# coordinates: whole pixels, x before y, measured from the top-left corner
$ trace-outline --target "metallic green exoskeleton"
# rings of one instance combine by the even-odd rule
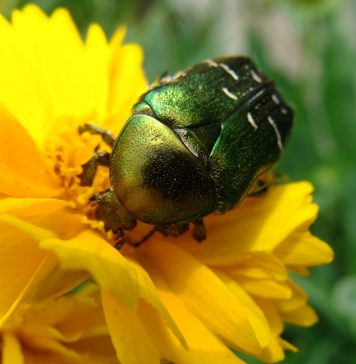
[[[153,88],[141,96],[125,126],[113,145],[112,153],[108,163],[112,189],[97,197],[98,215],[106,224],[107,228],[115,230],[133,227],[136,219],[157,226],[181,225],[196,221],[213,212],[222,213],[236,206],[249,192],[260,175],[271,167],[279,158],[292,126],[293,112],[283,100],[272,82],[256,68],[248,57],[229,57],[205,61],[170,78],[164,78]],[[106,198],[109,202],[102,202]]]

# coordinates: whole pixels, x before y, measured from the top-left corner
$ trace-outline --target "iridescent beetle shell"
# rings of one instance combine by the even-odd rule
[[[292,126],[293,114],[291,109],[283,100],[272,82],[260,73],[249,58],[241,57],[231,57],[209,60],[177,74],[171,79],[163,80],[155,87],[142,95],[133,112],[115,143],[110,162],[110,172],[112,188],[118,199],[134,218],[152,224],[164,224],[185,223],[197,220],[213,212],[223,213],[238,204],[248,193],[259,175],[269,169],[279,158]]]

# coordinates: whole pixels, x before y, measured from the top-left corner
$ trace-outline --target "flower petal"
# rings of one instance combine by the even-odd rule
[[[118,300],[116,296],[103,289],[102,292],[102,300],[104,311],[115,349],[121,364],[134,364],[145,363],[160,364],[160,354],[143,326],[136,312],[127,308]]]
[[[229,364],[242,363],[242,361],[228,349],[226,345],[189,310],[181,299],[177,295],[172,292],[172,288],[168,279],[162,274],[154,263],[142,252],[137,254],[140,262],[150,274],[158,290],[162,300],[183,334],[187,342],[187,347],[182,346],[175,336],[170,332],[159,315],[147,304],[141,304],[139,313],[141,320],[150,334],[160,351],[163,358],[174,363],[187,364],[198,364],[202,363],[211,364],[220,363]]]
[[[289,287],[292,292],[292,296],[291,299],[287,300],[282,300],[278,302],[278,308],[284,312],[286,312],[290,311],[303,307],[307,302],[307,294],[291,280],[287,281]]]
[[[22,351],[21,346],[18,340],[13,334],[9,333],[5,333],[3,336],[2,351],[2,359],[1,363],[4,364],[23,364],[25,363],[25,359]]]
[[[277,258],[273,254],[266,252],[248,252],[240,254],[239,261],[235,263],[236,265],[229,267],[222,267],[221,269],[229,272],[229,274],[237,277],[242,276],[257,279],[268,279],[270,278],[279,281],[287,279],[288,275],[287,271],[283,263]]]
[[[77,235],[86,227],[82,222],[82,215],[74,213],[68,207],[68,202],[56,199],[36,198],[5,198],[0,200],[0,215],[6,214],[11,216],[9,222],[21,230],[29,232],[36,240],[50,237],[58,237],[65,240]],[[38,228],[42,229],[43,234],[37,236],[35,232]],[[32,225],[28,231],[28,223]],[[62,224],[57,224],[59,220]],[[15,220],[20,218],[20,221]]]
[[[52,326],[42,325],[37,325],[33,323],[21,326],[19,335],[33,351],[42,351],[49,352],[53,354],[58,354],[70,358],[80,358],[80,354],[75,351],[68,348],[60,341],[61,337],[60,333]]]
[[[5,108],[1,103],[0,106],[0,180],[0,192],[11,196],[26,197],[24,196],[35,197],[52,197],[57,195],[56,185],[56,181],[49,176],[48,168],[36,146],[28,133]]]
[[[288,285],[284,282],[280,282],[270,279],[260,279],[258,280],[245,277],[239,277],[237,280],[240,285],[249,293],[256,296],[274,299],[290,299],[292,296],[292,291]]]
[[[269,344],[267,348],[265,348],[261,354],[255,356],[257,358],[264,362],[268,363],[272,363],[282,361],[285,357],[285,355],[282,347],[279,341],[279,338],[275,336],[272,336]]]
[[[196,316],[189,311],[178,297],[169,291],[169,287],[160,284],[163,280],[158,278],[158,282],[155,278],[155,283],[158,283],[161,298],[177,323],[187,341],[188,349],[181,345],[164,324],[160,317],[146,304],[142,304],[140,312],[140,318],[158,348],[162,354],[163,358],[174,363],[185,364],[213,364],[217,363],[228,364],[239,364],[244,363],[234,354],[207,328],[198,320]]]
[[[273,252],[287,265],[291,265],[313,266],[329,263],[333,260],[334,254],[331,248],[327,244],[308,232],[301,233],[296,232],[289,235]]]
[[[78,101],[82,99],[77,97],[86,86],[82,84],[86,79],[82,68],[84,48],[82,40],[68,12],[64,9],[56,10],[50,18],[36,6],[30,5],[21,10],[13,13],[11,30],[13,35],[11,54],[20,59],[13,65],[9,65],[11,70],[16,69],[16,72],[9,72],[11,76],[19,72],[21,80],[21,94],[8,95],[1,95],[1,99],[6,101],[6,104],[31,134],[39,147],[43,148],[49,132],[59,116],[79,111],[77,107],[81,105]]]
[[[59,258],[64,269],[79,270],[90,272],[93,277],[99,284],[102,289],[117,295],[125,306],[130,309],[136,310],[141,298],[158,310],[166,323],[183,343],[184,340],[171,317],[161,302],[158,296],[154,286],[148,274],[137,264],[125,258],[113,247],[97,235],[90,231],[84,231],[73,239],[67,240],[63,245],[63,241],[56,239],[48,239],[41,242],[40,247],[53,251]]]
[[[261,344],[262,347],[266,347],[270,341],[271,337],[271,332],[267,321],[265,316],[261,310],[251,297],[247,293],[244,289],[243,289],[234,281],[227,276],[219,273],[219,276],[224,282],[231,292],[235,295],[239,302],[243,304],[243,307],[248,320],[255,333],[256,336]]]
[[[258,297],[254,297],[254,300],[258,305],[261,309],[265,316],[273,333],[278,334],[279,334],[283,331],[284,325],[279,311],[275,303],[271,300]]]
[[[260,352],[264,342],[260,342],[260,337],[256,333],[249,320],[244,303],[239,301],[236,297],[217,276],[210,269],[178,247],[165,241],[157,238],[150,241],[144,246],[140,247],[144,251],[146,256],[151,262],[170,283],[171,287],[193,313],[208,327],[215,333],[237,346],[254,353]]]
[[[117,39],[121,36],[118,34],[113,40],[111,44],[113,49],[113,53],[111,61],[110,77],[109,106],[110,113],[113,117],[109,125],[110,129],[116,134],[121,130],[124,124],[130,115],[132,104],[133,106],[141,94],[147,90],[147,82],[142,71],[143,53],[141,47],[135,44],[126,44],[119,47],[117,45]],[[127,88],[128,84],[130,84],[131,88]]]
[[[0,305],[0,325],[4,325],[21,301],[30,295],[34,299],[45,295],[49,296],[67,292],[73,285],[82,279],[82,275],[78,276],[74,274],[67,276],[63,273],[56,270],[57,260],[55,256],[39,249],[38,244],[41,240],[56,237],[68,237],[83,229],[75,215],[63,211],[63,201],[50,199],[7,199],[0,200],[0,217],[2,236],[0,247],[0,283],[2,287]],[[59,219],[63,224],[58,224]]]
[[[10,213],[15,214],[21,212],[24,214],[24,210],[26,210],[26,214],[27,216],[43,214],[45,215],[59,210],[64,208],[68,206],[67,202],[62,200],[47,198],[10,198],[6,198],[0,199],[0,214]]]
[[[0,249],[0,284],[1,288],[0,311],[0,327],[5,321],[29,292],[30,287],[38,280],[42,278],[53,268],[54,262],[49,258],[48,253],[38,250],[36,241],[28,235],[20,230],[11,228],[15,219],[1,214],[0,219],[0,227],[2,234]],[[35,235],[40,234],[40,231],[35,231]],[[7,224],[4,224],[5,220]]]
[[[288,285],[292,291],[292,297],[288,300],[282,300],[277,302],[277,306],[281,313],[283,320],[287,322],[302,326],[310,326],[317,322],[318,318],[314,310],[310,306],[306,304],[307,300],[307,296],[305,292],[300,288],[292,281],[288,281]]]
[[[308,327],[313,325],[318,321],[318,317],[314,309],[308,305],[307,305],[295,310],[287,312],[283,312],[282,315],[283,320],[289,323],[296,324],[296,325]]]
[[[109,63],[111,56],[111,49],[109,48],[107,39],[101,27],[93,23],[88,30],[85,45],[87,64],[88,69],[87,70],[88,75],[90,74],[86,82],[90,83],[85,95],[80,98],[84,99],[92,105],[95,105],[95,109],[98,119],[103,119],[107,114],[107,108],[109,88],[109,84],[110,80],[108,76]]]
[[[263,197],[248,198],[237,208],[223,215],[206,217],[207,239],[203,244],[196,244],[190,239],[185,239],[184,248],[192,253],[200,260],[209,265],[231,265],[239,261],[239,257],[242,252],[253,252],[257,251],[270,252],[284,240],[289,234],[302,226],[306,229],[315,219],[317,212],[317,206],[311,202],[310,194],[313,186],[306,182],[301,182],[271,187]]]

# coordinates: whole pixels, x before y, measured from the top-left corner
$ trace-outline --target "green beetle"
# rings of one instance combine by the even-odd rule
[[[137,220],[154,225],[154,229],[167,234],[178,235],[186,230],[190,222],[195,224],[193,234],[198,241],[206,238],[202,218],[211,213],[222,213],[236,206],[251,192],[259,176],[270,168],[279,158],[292,126],[293,112],[283,100],[271,81],[261,74],[248,57],[225,57],[206,61],[170,77],[165,77],[153,88],[141,96],[134,108],[131,116],[116,140],[108,132],[87,124],[79,130],[102,135],[103,139],[113,147],[111,155],[104,153],[95,153],[94,157],[83,166],[83,172],[80,177],[83,185],[91,185],[97,165],[107,165],[110,169],[111,189],[93,197],[97,204],[96,216],[105,222],[105,227],[123,235],[124,230],[133,228]]]

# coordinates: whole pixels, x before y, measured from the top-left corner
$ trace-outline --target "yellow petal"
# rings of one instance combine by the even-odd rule
[[[217,363],[228,364],[237,364],[243,362],[228,349],[226,345],[209,330],[185,305],[171,290],[170,283],[144,255],[141,255],[140,261],[151,276],[158,290],[162,300],[183,334],[187,342],[187,348],[181,345],[177,339],[168,329],[159,315],[149,305],[142,303],[139,312],[141,320],[155,343],[159,349],[163,358],[174,363],[187,364],[213,364]]]
[[[30,287],[38,280],[44,277],[53,267],[54,261],[48,258],[48,253],[38,250],[36,241],[30,236],[18,229],[13,229],[9,223],[13,222],[13,218],[5,219],[3,214],[0,219],[8,224],[0,223],[0,227],[2,234],[0,248],[0,284],[1,288],[0,311],[0,325],[3,325],[5,321],[29,292]],[[34,235],[39,236],[41,232],[36,231]]]
[[[312,188],[308,182],[299,182],[271,187],[264,197],[247,198],[242,204],[226,214],[219,216],[211,216],[206,218],[207,232],[207,240],[199,245],[188,239],[184,242],[184,248],[194,254],[202,261],[210,265],[233,265],[239,258],[240,252],[271,252],[292,232],[302,227],[306,229],[314,220],[318,210],[316,205],[311,203],[310,195]]]
[[[84,231],[76,237],[65,242],[57,239],[49,239],[41,242],[40,247],[53,251],[59,258],[64,269],[78,270],[90,272],[93,277],[102,289],[117,295],[125,306],[133,310],[137,309],[140,297],[157,309],[162,316],[166,323],[183,343],[184,340],[171,317],[161,302],[158,296],[154,286],[148,274],[137,264],[125,258],[113,247],[97,235],[90,231]]]
[[[43,125],[45,117],[39,94],[36,90],[35,81],[33,78],[32,64],[27,62],[33,53],[33,49],[27,45],[32,44],[34,36],[33,32],[34,24],[26,30],[29,36],[23,34],[25,38],[21,39],[21,32],[17,31],[2,19],[0,22],[0,35],[1,39],[0,48],[0,53],[2,56],[0,62],[0,82],[2,86],[0,90],[0,99],[4,104],[16,118],[18,120],[23,123],[35,141],[42,136],[42,130],[37,126]],[[13,87],[14,84],[21,85],[21,87]]]
[[[140,311],[140,318],[156,345],[160,350],[162,357],[174,363],[185,364],[214,364],[218,363],[225,364],[239,364],[244,363],[234,354],[208,329],[199,321],[195,315],[191,313],[179,299],[179,298],[169,291],[169,287],[165,288],[161,287],[160,294],[162,299],[183,333],[187,341],[188,349],[181,345],[178,341],[167,329],[160,317],[154,312],[150,306],[143,304]]]
[[[41,360],[47,357],[47,362],[64,363],[99,363],[114,362],[115,354],[105,322],[105,318],[97,300],[89,297],[81,296],[72,297],[68,296],[64,296],[56,299],[47,299],[41,302],[32,302],[31,305],[22,305],[16,313],[18,317],[25,318],[25,323],[17,328],[16,332],[21,338],[25,351],[26,363],[36,357],[37,361],[33,361],[37,364],[45,361]]]
[[[310,276],[310,270],[308,268],[301,266],[288,265],[289,270],[290,270],[296,273],[301,276],[306,277]]]
[[[12,31],[14,38],[13,42],[15,47],[21,47],[21,61],[8,69],[16,71],[16,72],[9,72],[13,78],[19,69],[23,71],[26,76],[22,84],[24,96],[2,98],[18,118],[29,131],[39,146],[43,147],[49,132],[60,115],[66,115],[75,111],[79,111],[76,105],[80,106],[82,98],[78,97],[82,88],[81,80],[85,82],[84,67],[79,67],[82,63],[84,49],[82,40],[68,12],[63,9],[58,10],[49,18],[37,6],[28,6],[22,11],[14,12]],[[25,96],[29,102],[24,100]]]
[[[284,325],[283,321],[276,305],[272,300],[258,297],[254,297],[255,302],[256,302],[261,309],[265,316],[273,333],[278,334],[279,334],[283,331]]]
[[[239,260],[234,266],[228,267],[222,267],[221,269],[228,272],[230,275],[237,276],[243,276],[251,278],[260,279],[267,279],[284,280],[289,276],[283,263],[272,254],[265,252],[247,252],[245,253],[241,253]]]
[[[127,44],[113,49],[113,54],[111,62],[110,74],[109,109],[110,113],[114,116],[110,123],[110,128],[116,135],[119,132],[130,115],[132,106],[143,92],[147,90],[147,82],[142,70],[143,54],[141,47],[135,44]],[[128,84],[132,87],[127,88]]]
[[[292,291],[288,285],[284,282],[278,282],[274,280],[264,279],[260,279],[258,280],[245,277],[238,277],[238,282],[245,290],[251,294],[256,296],[261,297],[276,299],[290,299],[292,296]]]
[[[71,209],[67,208],[68,202],[56,199],[34,198],[5,198],[0,200],[0,216],[5,214],[11,216],[6,218],[7,222],[19,229],[27,232],[37,240],[50,237],[58,237],[65,240],[75,236],[83,230],[85,226],[82,222],[82,214],[73,213]],[[39,235],[35,235],[38,230]]]
[[[61,336],[59,332],[52,326],[39,325],[32,323],[30,324],[21,326],[19,336],[22,336],[27,345],[34,350],[43,351],[48,352],[54,354],[59,354],[66,357],[71,358],[80,358],[80,354],[73,350],[65,346],[61,341]]]
[[[268,325],[265,315],[251,297],[247,294],[245,290],[240,287],[236,282],[229,278],[225,275],[219,273],[219,276],[223,281],[229,289],[236,297],[239,302],[243,304],[243,308],[251,326],[262,347],[266,347],[270,341],[271,337],[271,331]]]
[[[301,233],[293,233],[284,240],[273,252],[287,265],[291,265],[314,266],[329,263],[333,260],[334,254],[331,248],[327,244],[308,232]]]
[[[305,292],[292,281],[288,281],[288,285],[292,292],[292,297],[288,300],[279,300],[276,304],[283,320],[287,322],[302,326],[310,326],[317,322],[318,318],[315,312],[307,303],[307,296]]]
[[[22,197],[26,196],[31,197],[50,197],[55,196],[59,193],[56,188],[56,181],[49,176],[48,168],[41,155],[30,136],[27,132],[0,103],[0,176],[0,192],[12,196]]]
[[[107,322],[118,358],[122,364],[138,364],[143,363],[160,364],[160,354],[143,326],[136,312],[126,308],[117,298],[117,297],[103,289],[102,292],[102,302]]]
[[[4,198],[0,200],[0,214],[10,213],[15,215],[17,214],[29,216],[35,216],[41,214],[46,215],[67,207],[68,203],[65,201],[56,199],[40,198]]]
[[[114,50],[116,50],[116,48],[120,47],[126,34],[126,27],[120,26],[115,30],[115,31],[110,40],[110,47]]]
[[[261,360],[263,362],[272,363],[282,361],[285,357],[285,355],[283,349],[281,345],[278,337],[274,336],[272,336],[269,344],[267,348],[265,348],[261,354],[257,355],[256,354],[256,358]]]
[[[2,364],[23,364],[25,363],[24,356],[22,351],[21,346],[17,338],[13,335],[9,333],[3,335],[2,352]]]
[[[108,45],[106,37],[100,26],[94,24],[89,27],[85,45],[86,49],[86,56],[88,64],[88,74],[92,73],[86,82],[90,83],[85,95],[82,95],[82,98],[86,98],[93,105],[95,105],[95,110],[99,119],[103,119],[107,115],[109,86],[110,79],[109,78],[109,63],[111,55],[111,50]]]
[[[293,352],[298,352],[298,348],[287,341],[281,338],[279,338],[279,341],[283,349],[292,351]]]
[[[307,300],[307,295],[301,288],[296,285],[293,281],[289,280],[287,283],[292,293],[292,297],[288,300],[282,300],[278,302],[278,308],[284,312],[286,312],[291,311],[300,308],[306,304]]]
[[[284,321],[301,326],[309,327],[316,323],[318,321],[318,317],[314,309],[309,306],[310,305],[307,305],[295,310],[287,312],[282,312],[282,317]]]
[[[105,363],[106,364],[119,364],[118,361],[113,358],[108,358],[104,356],[92,357],[86,354],[74,358],[63,355],[50,353],[47,352],[27,351],[25,355],[26,357],[26,364],[46,364],[50,363],[61,364],[101,364]]]
[[[156,238],[140,248],[150,260],[152,265],[156,266],[164,277],[170,282],[170,286],[189,308],[205,325],[215,333],[237,346],[254,353],[261,351],[261,343],[253,328],[245,311],[244,303],[239,301],[236,297],[216,275],[207,267],[178,247],[163,240]]]
[[[50,299],[46,298],[45,300],[33,303],[29,307],[26,312],[27,319],[31,325],[47,325],[55,326],[56,330],[55,336],[66,342],[73,342],[83,337],[90,337],[99,334],[107,333],[107,328],[105,328],[105,319],[101,308],[95,299],[78,295],[74,297],[67,295]]]
[[[82,279],[82,275],[73,274],[68,277],[62,272],[56,271],[57,260],[55,256],[39,249],[37,244],[42,240],[57,237],[69,237],[83,228],[76,215],[66,212],[62,212],[63,204],[60,200],[44,199],[2,199],[0,203],[0,211],[7,211],[13,215],[0,214],[2,232],[0,272],[0,283],[3,288],[0,303],[0,325],[4,325],[10,318],[12,313],[16,309],[20,302],[30,295],[38,298],[44,295],[54,295],[67,292]],[[61,221],[63,225],[57,222]]]

